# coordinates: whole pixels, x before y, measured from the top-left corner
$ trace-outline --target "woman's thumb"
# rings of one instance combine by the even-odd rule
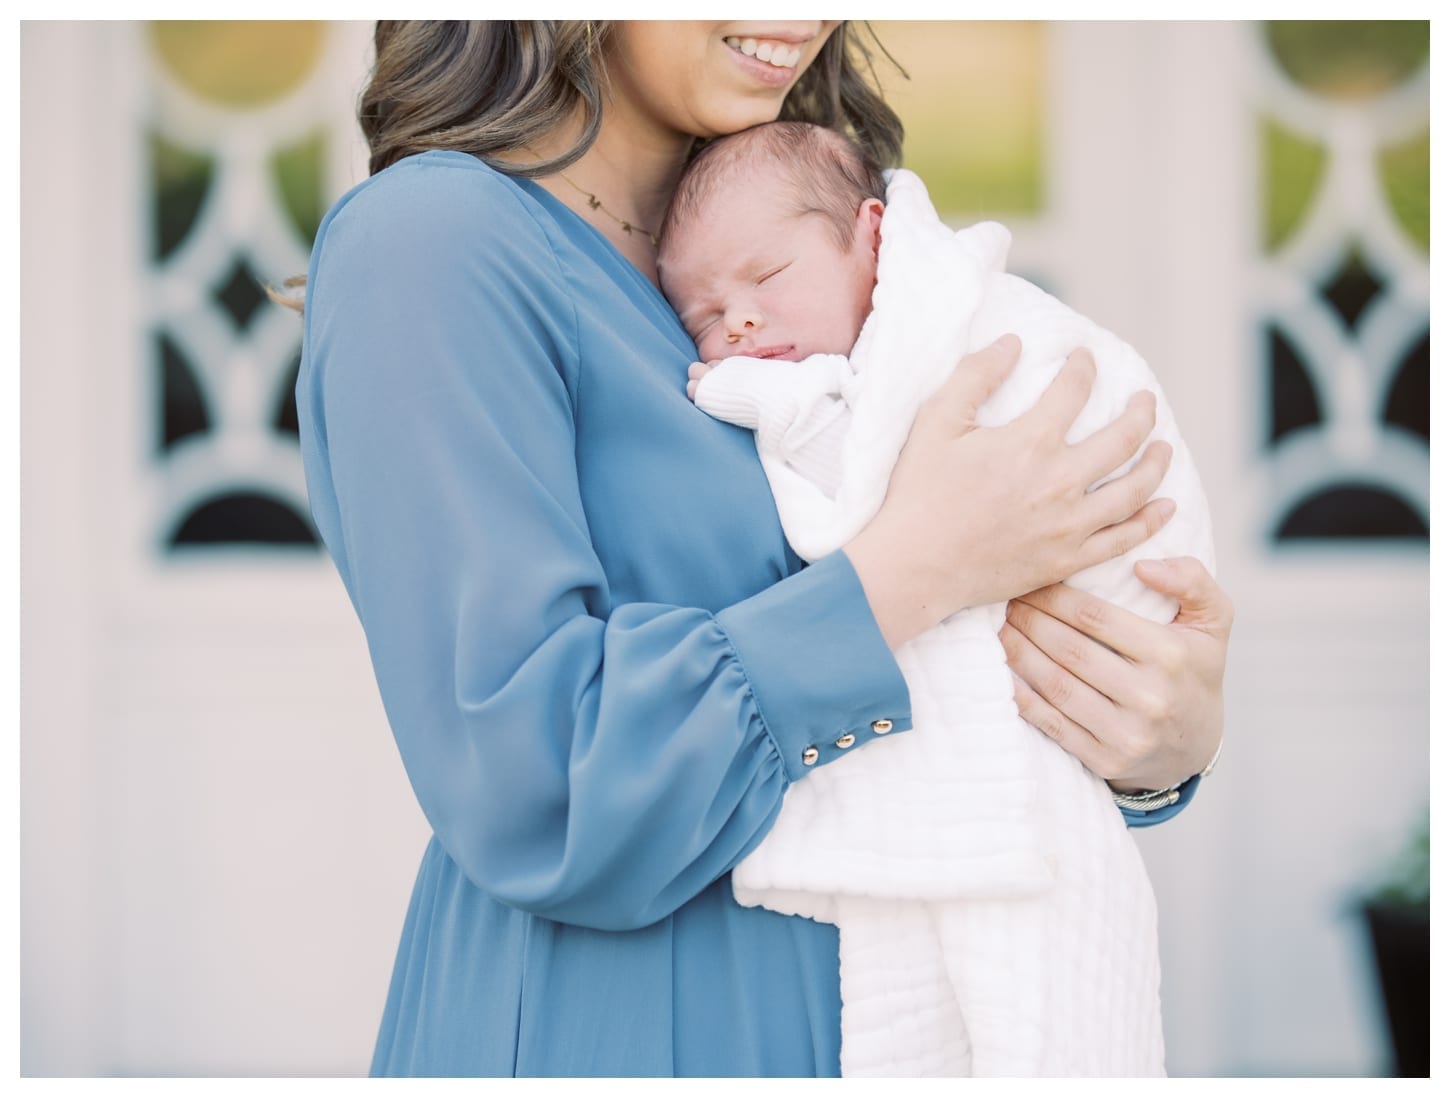
[[[1178,601],[1180,608],[1175,623],[1227,633],[1233,619],[1233,606],[1227,595],[1213,580],[1205,566],[1194,557],[1179,557],[1162,560],[1139,560],[1135,566],[1135,573],[1145,585]]]

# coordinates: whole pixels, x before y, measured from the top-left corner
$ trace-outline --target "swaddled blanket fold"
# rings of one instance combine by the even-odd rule
[[[914,729],[855,750],[792,785],[769,835],[733,872],[739,902],[836,923],[841,931],[843,1075],[1155,1075],[1163,1071],[1155,904],[1143,864],[1104,783],[1020,718],[1000,641],[1004,604],[965,609],[896,651],[911,694]],[[799,365],[728,358],[702,380],[695,401],[711,414],[753,427],[785,532],[802,558],[816,560],[845,544],[875,514],[919,405],[940,386],[963,356],[1010,332],[1022,338],[1022,356],[1010,377],[979,412],[984,427],[1008,422],[1032,406],[1074,348],[1088,347],[1098,367],[1091,398],[1067,435],[1072,443],[1110,422],[1142,388],[1158,395],[1153,435],[1174,445],[1173,463],[1157,494],[1174,498],[1178,511],[1163,530],[1130,554],[1077,574],[1068,581],[1158,622],[1170,621],[1178,608],[1131,575],[1135,559],[1193,555],[1213,567],[1208,512],[1196,471],[1157,382],[1132,348],[1025,281],[1004,272],[1010,234],[994,222],[955,232],[940,221],[919,178],[898,170],[888,185],[873,309],[848,359],[820,355]],[[824,456],[795,425],[839,404],[850,414],[843,445]],[[829,478],[817,474],[823,460],[837,463]]]

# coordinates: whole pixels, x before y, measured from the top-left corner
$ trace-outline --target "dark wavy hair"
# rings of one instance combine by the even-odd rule
[[[429,149],[452,149],[476,155],[500,171],[526,177],[549,175],[569,166],[589,149],[598,133],[606,91],[603,53],[612,25],[609,21],[379,21],[375,29],[376,65],[359,103],[359,119],[371,151],[370,171],[375,173],[406,156]],[[880,165],[900,164],[903,124],[881,96],[870,49],[860,29],[848,21],[835,29],[784,101],[780,119],[812,122],[850,135]],[[542,138],[583,106],[585,125],[578,143],[554,159],[526,166],[493,159]],[[884,53],[869,26],[864,27],[873,44]]]
[[[584,155],[598,136],[607,91],[603,49],[613,26],[610,21],[526,20],[412,21],[379,20],[374,31],[375,65],[359,100],[358,119],[370,149],[369,172],[373,175],[409,155],[433,149],[457,150],[477,156],[496,170],[513,176],[536,177],[559,173]],[[877,165],[897,166],[901,159],[903,126],[881,94],[866,34],[876,50],[893,62],[869,27],[846,21],[834,30],[785,99],[779,118],[813,123],[848,134]],[[585,124],[578,142],[557,157],[528,165],[498,158],[545,137],[582,107]],[[303,300],[271,289],[272,299],[300,311]],[[290,291],[305,288],[306,276],[295,276],[282,283]]]

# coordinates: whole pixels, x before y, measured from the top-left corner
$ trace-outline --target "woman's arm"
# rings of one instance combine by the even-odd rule
[[[575,423],[578,368],[572,289],[512,185],[459,156],[402,163],[363,187],[323,224],[309,280],[305,362],[298,389],[305,462],[314,514],[363,624],[383,701],[419,803],[445,850],[481,889],[505,903],[552,919],[606,929],[645,926],[670,913],[732,867],[764,837],[789,783],[806,773],[805,748],[819,744],[818,766],[841,756],[847,731],[863,746],[878,719],[909,728],[907,691],[849,563],[839,554],[714,614],[698,607],[616,602],[592,542],[578,483]]]
[[[1214,755],[1224,734],[1223,678],[1233,613],[1231,600],[1197,560],[1181,558],[1161,562],[1139,561],[1134,571],[1147,586],[1180,601],[1179,615],[1168,625],[1155,624],[1103,600],[1058,583],[1013,600],[1001,636],[1018,683],[1016,700],[1022,715],[1122,793],[1171,787],[1202,771]]]

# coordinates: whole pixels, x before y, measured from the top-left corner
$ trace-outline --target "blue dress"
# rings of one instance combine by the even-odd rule
[[[352,189],[323,219],[311,262],[298,407],[312,512],[365,630],[379,688],[409,778],[433,832],[412,894],[372,1067],[374,1075],[837,1075],[840,1011],[836,929],[734,904],[728,872],[767,832],[789,783],[845,754],[835,739],[856,732],[854,751],[910,728],[908,692],[849,563],[839,552],[804,570],[784,539],[750,433],[701,414],[683,394],[694,347],[658,290],[592,227],[534,183],[509,179],[463,153],[431,152],[408,158]]]

